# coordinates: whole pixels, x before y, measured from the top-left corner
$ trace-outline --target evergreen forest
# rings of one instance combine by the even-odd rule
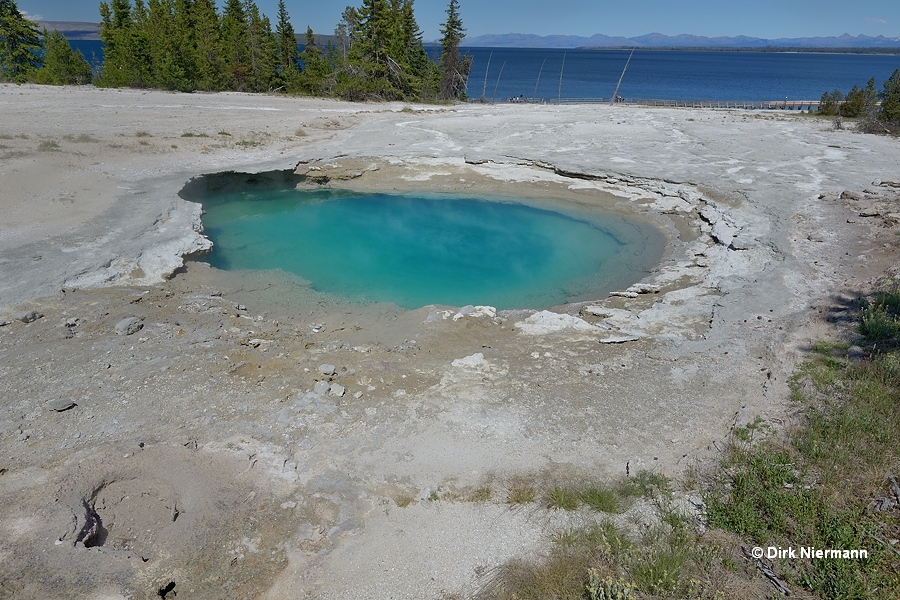
[[[360,7],[346,7],[330,41],[322,46],[310,28],[305,31],[302,52],[284,0],[279,2],[274,25],[252,0],[227,0],[220,11],[213,0],[111,0],[99,3],[100,35],[104,45],[104,61],[95,71],[59,32],[38,32],[37,25],[24,17],[13,0],[0,0],[0,81],[31,82],[60,85],[93,83],[97,87],[131,87],[184,91],[227,91],[281,93],[337,97],[356,101],[373,100],[445,101],[465,99],[465,90],[472,59],[460,52],[459,45],[465,34],[457,0],[450,0],[441,30],[439,61],[429,59],[414,12],[414,0],[363,0]]]

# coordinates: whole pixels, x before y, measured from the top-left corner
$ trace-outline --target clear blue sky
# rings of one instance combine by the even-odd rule
[[[685,33],[709,36],[729,36],[744,35],[763,38],[829,36],[841,34],[900,37],[900,0],[755,0],[740,2],[723,0],[459,0],[461,17],[470,37],[490,33],[566,34],[588,36],[597,33],[630,37],[655,32],[671,35]],[[316,33],[332,33],[346,5],[360,6],[362,0],[285,0],[295,30],[302,33],[309,24]],[[99,0],[18,0],[19,9],[34,18],[99,22]],[[417,0],[415,4],[416,16],[427,40],[438,39],[448,0]],[[278,0],[256,0],[257,5],[274,23]]]

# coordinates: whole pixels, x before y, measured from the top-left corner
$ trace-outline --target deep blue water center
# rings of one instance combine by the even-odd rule
[[[640,279],[660,259],[663,238],[652,228],[610,214],[560,212],[514,201],[433,195],[362,194],[321,190],[300,191],[291,187],[265,186],[261,189],[221,190],[203,197],[205,232],[215,244],[206,261],[222,270],[279,270],[302,277],[317,291],[351,301],[390,302],[410,309],[432,304],[452,305],[481,304],[504,308],[543,308],[602,294]]]

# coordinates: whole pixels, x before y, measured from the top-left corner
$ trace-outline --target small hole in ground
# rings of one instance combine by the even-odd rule
[[[177,592],[175,592],[176,582],[171,580],[167,585],[161,588],[157,592],[158,596],[164,599],[171,593],[173,597],[177,596]]]

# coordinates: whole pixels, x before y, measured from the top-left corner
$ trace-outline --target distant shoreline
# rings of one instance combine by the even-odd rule
[[[701,47],[680,46],[664,47],[620,46],[609,47],[602,46],[585,46],[574,49],[595,51],[606,50],[629,50],[633,48],[637,51],[671,51],[712,52],[744,52],[767,53],[789,53],[844,54],[863,54],[900,55],[900,47],[888,48],[838,48],[816,47]]]

